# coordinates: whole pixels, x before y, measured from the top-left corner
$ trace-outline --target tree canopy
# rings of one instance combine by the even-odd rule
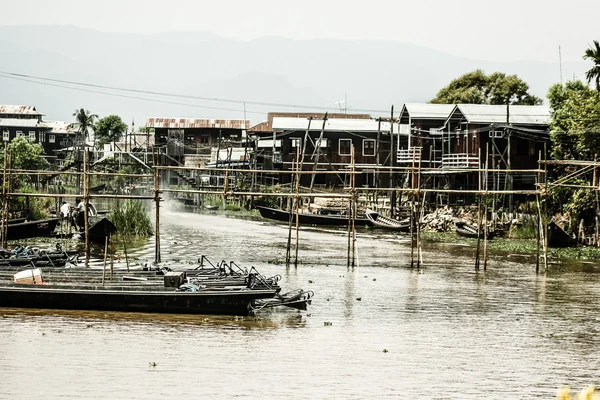
[[[522,80],[516,75],[507,75],[498,71],[487,76],[482,70],[478,69],[477,70],[467,73],[455,79],[437,93],[436,97],[430,101],[430,103],[443,104],[491,104],[500,105],[504,104],[527,105],[538,105],[542,104],[542,99],[529,93],[529,87],[527,83]]]
[[[593,65],[591,69],[586,72],[586,76],[588,83],[595,82],[596,90],[600,93],[600,43],[596,40],[593,41],[593,46],[586,50],[584,54],[583,59],[592,61],[594,65]]]
[[[7,146],[7,151],[13,158],[12,162],[15,169],[36,170],[46,169],[49,165],[48,161],[42,157],[44,150],[42,146],[38,143],[33,143],[28,137],[23,136],[12,139]]]
[[[118,115],[110,115],[101,119],[95,124],[94,128],[95,134],[95,138],[98,142],[98,144],[102,144],[114,142],[119,140],[127,130],[128,128],[127,124],[124,123]]]
[[[564,85],[556,84],[550,87],[548,95],[552,116],[550,127],[552,146],[552,155],[554,159],[594,159],[596,154],[600,155],[600,94],[590,88],[582,82],[578,80],[568,82]]]

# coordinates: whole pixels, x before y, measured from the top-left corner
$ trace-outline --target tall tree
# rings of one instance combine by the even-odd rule
[[[509,75],[499,72],[495,72],[488,76],[482,70],[478,69],[477,70],[467,73],[455,79],[439,91],[435,98],[430,101],[431,103],[446,104],[495,104],[538,105],[542,103],[542,99],[529,93],[529,87],[527,83],[522,80],[516,75]]]
[[[600,45],[599,41],[595,40],[593,42],[593,46],[586,50],[583,59],[592,61],[594,65],[593,65],[591,69],[586,72],[586,76],[588,83],[594,81],[596,86],[596,90],[600,93]]]
[[[550,127],[552,146],[552,154],[554,159],[593,159],[596,154],[600,154],[600,128],[598,124],[600,120],[600,94],[586,86],[582,81],[568,81],[565,85],[557,84],[550,87],[548,97],[552,115]]]
[[[96,114],[91,114],[89,110],[86,110],[83,108],[76,110],[73,114],[76,120],[75,125],[77,129],[78,134],[80,135],[82,139],[87,139],[89,136],[89,129],[93,127],[94,123],[99,116]]]
[[[99,145],[114,142],[119,140],[127,130],[128,126],[122,120],[118,115],[109,115],[99,120],[94,126],[95,138],[98,142]]]

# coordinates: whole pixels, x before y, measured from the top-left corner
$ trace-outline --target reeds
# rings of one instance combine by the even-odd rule
[[[110,221],[114,223],[117,229],[119,235],[129,236],[148,237],[154,234],[151,219],[148,211],[143,202],[139,200],[126,200],[123,202],[116,202],[113,210],[108,217]]]

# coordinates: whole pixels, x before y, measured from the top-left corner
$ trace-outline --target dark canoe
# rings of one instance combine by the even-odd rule
[[[88,230],[89,238],[90,242],[104,244],[106,236],[116,233],[117,230],[115,225],[109,220],[105,217],[90,217]],[[86,237],[82,235],[83,239]]]
[[[394,219],[383,216],[379,213],[375,211],[370,210],[366,210],[365,215],[375,228],[379,228],[403,232],[410,232],[410,219],[407,219],[399,221]]]
[[[485,233],[483,230],[478,233],[477,227],[466,223],[466,222],[455,223],[455,228],[457,235],[464,237],[471,238],[485,238]],[[488,230],[487,235],[488,240],[494,238],[494,233]]]
[[[348,217],[343,215],[325,215],[315,214],[299,213],[298,223],[304,225],[338,226],[347,226],[349,221]],[[256,206],[263,218],[266,218],[289,223],[290,213],[286,211],[259,206]],[[365,226],[370,225],[369,220],[365,218],[355,218],[355,226]],[[292,222],[295,223],[296,218],[296,214],[292,212]]]
[[[97,193],[102,191],[106,189],[106,184],[102,184],[92,187],[89,188],[90,192]]]
[[[8,224],[7,229],[7,240],[16,240],[36,237],[49,236],[54,232],[59,220],[58,218],[53,218],[49,219],[26,222]]]
[[[52,309],[110,311],[185,314],[251,315],[255,301],[262,299],[271,299],[275,294],[275,290],[209,290],[197,292],[177,292],[169,290],[132,290],[127,288],[121,290],[94,288],[54,288],[50,286],[21,285],[8,287],[0,287],[0,307],[17,308]]]
[[[548,224],[548,246],[554,248],[574,247],[577,243],[576,239],[574,235],[570,234],[563,229],[553,221]]]

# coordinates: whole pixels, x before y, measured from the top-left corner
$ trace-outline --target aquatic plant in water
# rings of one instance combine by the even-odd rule
[[[127,200],[121,203],[117,203],[108,217],[110,221],[114,223],[119,234],[129,236],[147,237],[153,235],[153,229],[149,213],[142,201],[138,200]]]

